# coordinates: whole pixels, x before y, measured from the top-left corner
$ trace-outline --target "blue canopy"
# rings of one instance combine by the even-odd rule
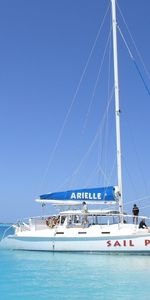
[[[50,193],[41,195],[40,198],[40,200],[61,200],[84,201],[109,201],[116,201],[115,188],[116,187],[111,186],[110,187],[106,187],[90,188],[79,189],[75,190],[71,190],[67,191]]]

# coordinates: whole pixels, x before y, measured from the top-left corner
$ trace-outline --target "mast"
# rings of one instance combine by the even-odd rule
[[[117,31],[116,12],[116,0],[111,0],[112,6],[112,18],[113,38],[113,48],[114,68],[114,78],[115,98],[115,107],[116,127],[116,134],[117,154],[117,167],[118,185],[120,194],[119,199],[119,209],[120,213],[123,213],[123,205],[122,186],[122,170],[121,151],[121,146],[120,127],[120,108],[119,93],[119,89],[118,70],[118,58],[117,39]]]

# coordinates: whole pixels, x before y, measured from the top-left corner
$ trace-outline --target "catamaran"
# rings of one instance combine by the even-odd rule
[[[111,0],[112,18],[113,46],[114,73],[115,107],[116,128],[117,168],[118,182],[117,186],[111,186],[70,190],[59,192],[41,195],[36,201],[44,205],[48,203],[60,206],[68,206],[71,208],[61,211],[56,215],[29,218],[28,222],[19,222],[13,226],[15,231],[12,235],[4,235],[1,242],[4,246],[12,249],[52,251],[77,251],[100,252],[109,253],[113,252],[142,253],[150,253],[150,229],[146,226],[143,228],[139,228],[139,219],[149,219],[148,217],[136,216],[133,223],[133,216],[125,214],[123,208],[122,179],[121,143],[120,134],[120,107],[119,94],[118,71],[117,38],[116,5],[116,0]],[[109,205],[116,205],[118,209],[90,209],[90,204]]]

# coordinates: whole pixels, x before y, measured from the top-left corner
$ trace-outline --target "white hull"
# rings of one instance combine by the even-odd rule
[[[126,225],[122,224],[120,229],[117,225],[107,226],[102,230],[100,225],[92,226],[89,228],[63,228],[39,230],[34,232],[30,231],[28,232],[24,232],[4,238],[2,242],[3,247],[12,249],[21,250],[54,251],[70,252],[75,251],[82,252],[118,252],[141,253],[150,253],[150,234],[147,229],[138,229],[134,224]]]

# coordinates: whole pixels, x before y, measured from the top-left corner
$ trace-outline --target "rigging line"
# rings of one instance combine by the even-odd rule
[[[108,84],[107,97],[107,101],[109,99],[110,87],[110,80],[111,66],[111,57],[112,43],[112,37],[109,41],[109,48],[108,63]],[[112,24],[111,18],[110,16],[110,30],[112,33],[112,25],[111,22]]]
[[[137,194],[137,192],[136,187],[134,183],[133,179],[130,173],[130,171],[128,167],[128,165],[126,161],[126,159],[124,156],[122,157],[123,159],[125,171],[127,175],[125,178],[128,179],[126,181],[127,183],[129,179],[129,183],[131,184],[132,190],[136,196]]]
[[[124,42],[130,56],[133,61],[134,59],[134,58],[127,43],[121,30],[118,24],[117,27],[122,38]]]
[[[112,176],[113,172],[117,159],[117,157],[115,157],[112,169],[110,173],[110,175],[108,178],[105,173],[105,176],[107,180],[106,185],[105,185],[107,189],[107,186],[109,186],[110,179]]]
[[[112,169],[109,176],[108,177],[106,173],[99,164],[98,166],[97,164],[97,173],[100,171],[103,176],[105,180],[104,182],[104,186],[107,186],[105,187],[109,186],[109,183],[112,176],[113,172],[116,162],[116,158],[115,157],[114,162],[112,168]]]
[[[90,146],[87,151],[83,158],[81,160],[78,166],[74,171],[71,176],[68,176],[64,182],[65,183],[67,184],[67,182],[70,183],[68,182],[73,181],[73,179],[77,174],[80,170],[81,167],[91,151],[93,147],[96,142],[97,138],[98,138],[100,129],[98,129],[98,130],[93,140],[92,144],[90,144]],[[65,184],[61,184],[59,187],[59,188],[64,185]],[[105,121],[103,119],[102,123]],[[101,127],[103,126],[101,124]],[[101,128],[101,130],[103,129]]]
[[[147,195],[148,188],[144,175],[144,174],[141,162],[141,158],[139,154],[137,149],[139,148],[137,146],[136,148],[136,143],[135,138],[133,133],[131,124],[129,118],[127,123],[126,121],[125,123],[127,131],[128,132],[130,132],[130,136],[131,140],[130,144],[132,145],[132,148],[135,154],[137,162],[138,162],[138,166],[137,170],[138,170],[140,176],[139,178],[143,184],[143,186],[145,190],[145,191]],[[129,168],[128,170],[128,165],[127,165],[125,157],[123,157],[123,158],[125,162],[125,166],[127,170],[129,178],[131,181],[134,188],[134,191],[137,195],[137,192],[135,186],[135,185],[132,178],[131,177]],[[124,116],[126,116],[126,109],[124,109]]]
[[[63,187],[64,188],[67,184],[67,190],[68,188],[68,183],[69,185],[69,186],[73,186],[73,179],[74,181],[73,176],[74,178],[75,174],[70,175],[72,176],[68,176],[62,184],[58,186],[57,190]],[[97,166],[93,169],[92,174],[92,176],[90,172],[90,175],[87,181],[86,182],[85,186],[88,186],[88,182],[90,181],[90,178],[92,178],[96,171],[95,171],[97,168]],[[80,170],[76,171],[79,172],[79,171]]]
[[[102,21],[95,40],[91,50],[84,68],[80,79],[73,97],[69,108],[67,112],[66,116],[62,125],[55,144],[50,158],[45,172],[40,187],[42,186],[49,169],[49,168],[51,164],[56,150],[62,135],[66,124],[72,108],[75,101],[81,85],[83,79],[89,63],[96,45],[98,39],[103,26],[107,15],[110,7],[110,2],[105,13],[105,14]]]
[[[72,175],[72,178],[76,176],[80,169],[83,164],[91,151],[93,147],[96,142],[97,139],[99,135],[99,130],[100,132],[99,128],[94,138],[92,143],[90,145],[88,149],[88,150],[84,156],[81,160],[78,167],[76,168]]]
[[[145,88],[147,91],[150,97],[150,91],[146,83],[140,70],[134,58],[134,63],[137,70],[140,76]]]
[[[108,123],[108,113],[110,105],[110,100],[111,98],[112,100],[112,98],[114,94],[114,86],[113,86],[110,96],[110,99],[108,99],[107,100],[107,104],[105,114],[105,121],[106,119],[104,126],[103,124],[103,128],[106,123],[107,121]],[[100,161],[102,161],[103,151],[104,153],[104,148],[103,144],[105,143],[102,143],[101,153],[98,158],[99,165],[100,165]],[[108,179],[106,175],[106,168],[105,166],[105,170],[104,172],[105,176],[103,177],[104,183],[105,186],[105,178],[106,176],[107,180]],[[104,142],[106,143],[106,137]],[[100,145],[100,141],[99,139],[99,143]],[[100,152],[101,151],[97,152],[100,153]],[[106,127],[105,130],[106,132]]]
[[[1,238],[1,242],[5,237],[6,233],[6,231],[7,233],[10,228],[14,228],[14,225],[10,225],[9,227],[5,229]]]
[[[97,174],[99,171],[100,170],[102,175],[105,177],[106,177],[106,181],[108,181],[108,178],[106,174],[103,170],[101,166],[97,164],[97,165],[89,175],[87,180],[85,184],[83,185],[86,187],[88,187],[91,180],[91,178],[95,177],[93,175]],[[70,187],[73,186],[73,178],[72,179],[70,177],[66,177],[68,178],[65,180],[65,184],[66,183],[71,181],[70,186]],[[64,186],[64,184],[60,185],[63,186]],[[72,176],[73,177],[73,174]],[[60,186],[59,187],[60,189]]]
[[[97,174],[99,174],[99,170],[100,171],[104,179],[104,184],[105,186],[105,181],[109,182],[108,181],[108,178],[105,172],[101,166],[102,165],[98,165],[97,172]]]
[[[83,127],[83,133],[86,127],[87,123],[91,108],[95,94],[97,87],[100,76],[102,69],[102,68],[104,61],[106,53],[106,52],[108,45],[111,35],[112,28],[111,28],[107,39],[105,49],[104,47],[104,52],[102,58],[100,67],[98,73],[94,87],[90,103],[89,104],[88,109],[85,120]]]
[[[135,198],[132,202],[138,201],[137,200],[137,196],[135,197],[135,195],[139,195],[138,194],[138,193],[135,185],[133,181],[132,176],[131,176],[126,164],[124,165],[126,166],[124,166],[126,170],[127,171],[125,171],[127,175],[126,178],[128,176],[131,187],[131,190],[134,192],[132,192],[134,196],[133,199],[134,198]]]
[[[148,196],[142,197],[137,199],[136,201],[137,203],[141,201],[150,199],[150,195]],[[135,200],[131,200],[133,201],[129,201],[124,204],[124,206],[125,206],[132,203],[132,204],[135,203]]]
[[[84,162],[84,161],[90,152],[90,150],[88,154],[86,152],[85,156],[87,156],[82,158],[83,162],[81,161],[78,168],[77,167],[77,171],[75,171],[72,175],[67,177],[63,183],[57,187],[57,189],[61,189],[60,188],[65,186],[65,184],[66,184],[73,180],[73,178],[79,171],[81,167]],[[110,98],[108,100],[105,112],[103,116],[103,119],[102,119],[99,131],[99,135],[102,130],[104,125],[105,119],[107,115],[107,113],[109,109],[109,107],[111,103],[114,93],[114,86],[113,86],[111,91]],[[96,133],[96,138],[97,140],[97,136],[98,136]],[[94,143],[95,145],[96,140]],[[107,175],[105,174],[104,174],[105,176]]]
[[[106,116],[106,113],[105,113],[101,123],[102,123],[102,124],[98,130],[95,136],[93,141],[88,149],[88,150],[85,155],[81,160],[78,167],[76,169],[73,173],[72,176],[75,176],[79,171],[82,165],[89,154],[95,143],[100,133],[101,132],[104,125],[105,120]],[[111,96],[109,100],[109,102],[107,106],[107,108],[110,104],[111,103],[114,92],[114,87],[113,87]]]
[[[97,174],[97,164],[95,168],[93,168],[92,173],[91,171],[86,181],[85,186],[86,187],[88,187],[93,177],[95,181],[95,174]]]
[[[78,167],[76,169],[73,173],[72,176],[75,176],[79,171],[82,165],[86,159],[94,145],[96,141],[98,136],[99,136],[99,129],[96,134],[92,143],[91,143],[89,148],[88,149],[88,150],[84,156],[81,160]]]
[[[106,149],[105,152],[104,163],[105,161],[105,174],[106,172],[107,166],[108,150],[108,126],[109,114],[109,110],[107,110],[106,122],[106,126],[105,131],[106,132],[105,137],[105,141],[104,141]],[[110,84],[111,70],[111,55],[112,39],[110,39],[109,44],[109,49],[108,64],[108,86],[107,99],[107,103],[109,99],[110,88]],[[110,18],[110,26],[112,29],[112,23]]]
[[[70,183],[70,176],[68,176],[64,181],[64,182],[62,183],[58,186],[57,187],[58,192],[60,189],[65,188],[66,184],[68,186],[69,181]]]
[[[127,29],[129,35],[134,46],[137,53],[142,64],[146,74],[147,74],[147,76],[150,80],[150,74],[148,70],[149,69],[147,69],[141,54],[140,53],[140,52],[137,47],[132,35],[126,22],[122,12],[117,2],[118,9],[120,14]]]
[[[108,178],[108,180],[106,186],[108,186],[113,173],[117,160],[117,157],[115,157],[113,164],[112,169]]]
[[[150,207],[150,204],[142,207],[140,207],[140,209],[144,209]]]
[[[103,176],[104,180],[104,184],[102,185],[107,186],[108,186],[114,170],[116,162],[116,157],[115,157],[111,171],[109,172],[109,176],[107,176],[106,170],[106,166],[105,169],[102,169],[102,167],[99,162],[98,167],[97,174],[100,170],[101,172],[101,173]]]
[[[144,86],[147,91],[150,97],[150,91],[146,82],[145,81],[143,76],[137,63],[131,52],[131,50],[130,50],[128,45],[119,26],[117,26],[120,34],[124,42],[130,56],[130,57],[132,60],[135,66],[142,81],[144,85]]]
[[[90,176],[86,184],[87,187],[87,185],[90,180],[90,178],[94,177],[93,176],[93,174],[96,175],[94,174],[99,174],[99,170],[100,171],[102,175],[105,179],[106,180],[108,180],[108,178],[102,167],[101,167],[98,163],[96,167],[93,171],[91,175],[90,173]]]

